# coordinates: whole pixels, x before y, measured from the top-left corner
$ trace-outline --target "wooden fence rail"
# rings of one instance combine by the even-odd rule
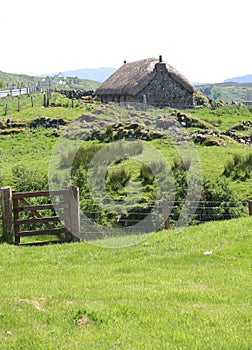
[[[2,206],[3,240],[9,243],[14,243],[20,245],[22,237],[33,236],[57,236],[58,240],[53,242],[68,242],[79,239],[80,224],[79,220],[79,195],[78,188],[71,186],[67,189],[52,191],[22,192],[12,191],[10,187],[4,187],[1,189],[2,197]],[[39,197],[44,203],[30,203],[29,201]],[[63,212],[62,219],[57,215],[55,211],[59,209]],[[52,205],[51,201],[51,197],[57,197],[57,203]]]

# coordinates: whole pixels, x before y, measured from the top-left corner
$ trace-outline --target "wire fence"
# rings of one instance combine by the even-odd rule
[[[16,97],[10,96],[8,94],[8,97],[0,99],[0,116],[6,116],[7,119],[8,114],[15,113],[30,107],[39,107],[44,106],[44,95],[41,93],[35,93],[37,94],[33,94],[27,95],[25,94],[21,96],[23,97],[14,96]]]
[[[106,199],[107,202],[101,203],[99,198],[95,199],[90,197],[86,197],[81,199],[80,208],[80,226],[82,238],[86,236],[88,240],[97,239],[101,238],[104,234],[115,229],[119,232],[130,234],[145,233],[155,231],[161,228],[169,229],[179,225],[184,226],[203,223],[209,221],[213,221],[226,220],[241,217],[252,216],[252,200],[247,201],[211,201],[205,202],[203,201],[195,202],[159,200],[152,203],[150,202],[146,203],[140,202],[134,205],[128,205],[119,201]],[[2,210],[2,194],[0,190],[0,233],[2,234],[3,223]]]
[[[99,234],[99,227],[105,226],[113,228],[127,228],[127,232],[132,233],[156,230],[160,228],[173,228],[177,225],[199,224],[209,221],[227,220],[240,217],[252,215],[252,201],[226,202],[222,201],[194,202],[185,202],[179,201],[171,202],[164,200],[158,201],[153,204],[144,205],[140,203],[130,208],[122,205],[119,211],[109,203],[103,203],[100,206],[95,204],[91,198],[86,198],[82,200],[81,209],[81,225],[82,231],[86,232]]]

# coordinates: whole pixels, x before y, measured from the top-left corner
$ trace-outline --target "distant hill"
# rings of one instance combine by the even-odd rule
[[[247,102],[251,102],[252,100],[252,83],[224,82],[226,83],[206,84],[196,86],[196,89],[202,92],[210,97],[215,100],[220,99],[222,99],[228,101]]]
[[[23,74],[18,74],[8,73],[0,71],[0,81],[4,82],[4,85],[6,86],[2,86],[3,89],[9,87],[17,88],[24,87],[32,86],[36,85],[37,82],[41,80],[39,77],[36,77]]]
[[[111,67],[104,67],[100,68],[85,68],[81,69],[64,71],[60,73],[62,76],[67,77],[76,77],[80,79],[94,80],[94,81],[98,82],[102,82],[107,79],[110,75],[114,73],[116,69]],[[55,73],[53,74],[46,74],[40,75],[40,77],[53,76],[57,75]]]
[[[246,83],[252,83],[252,74],[247,75],[233,78],[231,78],[224,80],[225,83],[228,82]]]

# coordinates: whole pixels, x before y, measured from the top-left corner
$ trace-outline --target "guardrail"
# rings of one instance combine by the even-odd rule
[[[5,98],[3,97],[10,96],[15,97],[20,95],[24,95],[36,92],[39,89],[35,86],[31,86],[33,87],[26,87],[22,88],[10,89],[0,90],[0,98]]]

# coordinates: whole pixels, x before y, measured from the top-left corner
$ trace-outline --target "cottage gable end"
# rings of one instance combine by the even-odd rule
[[[160,59],[151,58],[129,63],[126,63],[122,66],[104,82],[100,86],[96,91],[96,94],[101,97],[101,100],[107,102],[111,100],[114,101],[130,101],[141,102],[145,101],[149,104],[160,107],[167,106],[179,107],[180,106],[193,107],[193,96],[194,89],[190,82],[173,67]]]

